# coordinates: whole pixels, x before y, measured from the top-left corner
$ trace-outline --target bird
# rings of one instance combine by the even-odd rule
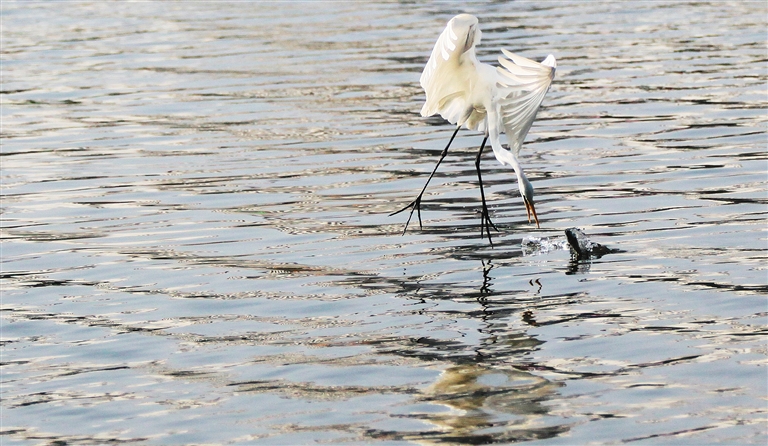
[[[485,233],[492,248],[490,229],[498,230],[490,218],[483,188],[480,161],[486,143],[489,138],[495,158],[502,164],[510,166],[515,171],[519,190],[525,204],[529,224],[533,216],[537,228],[541,228],[534,205],[534,189],[524,172],[518,160],[517,155],[554,78],[557,65],[554,56],[550,54],[540,63],[513,53],[502,48],[497,60],[501,66],[497,67],[478,61],[475,47],[480,43],[482,35],[477,17],[469,14],[460,14],[450,19],[437,40],[420,78],[420,84],[427,96],[420,113],[423,118],[438,114],[456,127],[438,162],[418,196],[403,208],[389,215],[393,216],[407,210],[411,210],[403,232],[405,234],[415,209],[422,228],[420,209],[423,194],[461,127],[483,133],[484,137],[475,161],[482,202],[480,237]],[[502,146],[499,136],[502,132],[506,134],[508,149]]]

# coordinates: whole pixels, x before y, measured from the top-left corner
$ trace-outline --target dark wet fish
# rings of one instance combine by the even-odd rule
[[[598,243],[591,241],[581,229],[575,227],[564,230],[566,237],[571,249],[571,251],[578,259],[598,258],[606,254],[619,251],[607,247]]]

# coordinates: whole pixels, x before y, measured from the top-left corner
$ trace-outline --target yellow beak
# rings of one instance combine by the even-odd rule
[[[531,216],[532,214],[536,223],[537,229],[540,229],[539,221],[533,204],[526,199],[524,199],[524,201],[526,208],[529,224],[531,221]]]

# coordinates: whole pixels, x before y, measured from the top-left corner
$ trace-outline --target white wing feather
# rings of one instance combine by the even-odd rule
[[[556,64],[554,57],[550,55],[541,63],[514,54],[502,48],[504,57],[499,56],[499,63],[503,66],[497,68],[497,86],[501,117],[510,150],[517,155],[532,124],[542,101],[550,86],[555,74]]]
[[[455,78],[455,74],[458,70],[460,53],[456,50],[459,45],[458,38],[453,29],[453,18],[448,23],[436,42],[433,50],[420,78],[420,83],[426,94],[426,101],[421,110],[421,116],[427,117],[438,113],[451,123],[455,124],[465,112],[468,105],[465,99],[467,84]]]

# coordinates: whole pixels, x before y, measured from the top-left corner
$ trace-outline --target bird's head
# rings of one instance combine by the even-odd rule
[[[532,185],[522,173],[518,179],[518,184],[520,192],[526,207],[527,215],[529,223],[531,222],[531,217],[532,215],[536,223],[537,229],[540,228],[539,222],[534,205],[534,198],[533,200],[534,190]]]
[[[458,42],[463,42],[463,53],[471,49],[475,46],[480,43],[482,34],[479,28],[478,20],[475,16],[468,14],[459,14],[452,19],[452,28],[458,38]]]

